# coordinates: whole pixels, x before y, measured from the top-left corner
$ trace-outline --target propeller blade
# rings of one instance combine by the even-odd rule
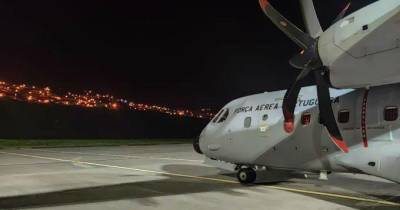
[[[307,29],[308,35],[309,33],[311,37],[316,38],[320,36],[323,32],[314,6],[313,0],[300,0],[304,19],[305,27]]]
[[[317,91],[318,95],[319,105],[320,118],[322,123],[327,129],[329,133],[331,139],[336,146],[344,152],[348,154],[349,150],[346,144],[343,139],[335,119],[334,114],[332,108],[330,94],[329,90],[329,86],[326,80],[325,74],[325,70],[326,69],[322,68],[314,71],[315,80],[317,85]]]
[[[294,67],[299,69],[303,69],[290,89],[286,92],[282,107],[285,120],[284,125],[285,132],[292,133],[294,129],[294,112],[297,102],[298,95],[301,88],[299,81],[308,75],[312,71],[314,71],[315,80],[317,84],[317,90],[319,102],[320,118],[327,129],[329,133],[330,139],[344,152],[348,154],[349,150],[342,137],[334,116],[331,104],[329,89],[329,86],[325,77],[324,76],[325,69],[319,56],[317,46],[318,40],[301,30],[278,12],[269,2],[269,0],[258,0],[263,11],[270,20],[295,43],[304,51],[290,60],[290,64]],[[342,19],[350,6],[349,4],[339,15],[338,18]],[[309,11],[311,1],[308,0],[308,2],[304,1],[303,4]],[[313,22],[317,24],[315,17],[312,17],[308,20]],[[315,35],[319,32],[318,26]]]
[[[311,45],[315,43],[315,39],[310,36],[309,34],[305,33],[279,13],[269,2],[269,0],[259,0],[260,5],[263,11],[270,20],[283,32],[294,42],[301,48],[304,49],[308,49]]]
[[[347,3],[343,10],[340,12],[333,22],[333,24],[337,22],[343,18],[345,16],[351,5],[351,2],[350,2],[348,3]]]
[[[315,43],[311,45],[310,44],[309,49],[301,51],[302,52],[291,58],[289,62],[292,67],[299,69],[309,69],[314,70],[322,67],[322,62],[318,54],[317,43]]]
[[[310,70],[306,69],[300,73],[291,87],[286,91],[283,102],[282,107],[284,118],[284,130],[288,133],[292,133],[294,130],[294,113],[297,102],[298,96],[301,88],[300,84],[300,80],[304,79],[310,72]]]

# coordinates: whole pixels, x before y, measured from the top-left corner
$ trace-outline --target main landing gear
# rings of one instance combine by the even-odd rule
[[[253,184],[256,179],[256,171],[252,168],[248,167],[250,168],[240,168],[237,173],[237,178],[240,183],[245,184]]]

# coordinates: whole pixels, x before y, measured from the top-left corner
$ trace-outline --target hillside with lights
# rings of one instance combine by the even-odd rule
[[[0,138],[22,139],[31,138],[91,138],[95,139],[102,138],[191,138],[197,136],[213,114],[209,109],[192,110],[184,109],[174,109],[163,106],[138,103],[115,97],[108,94],[100,94],[89,91],[79,94],[68,92],[64,95],[53,93],[49,87],[40,88],[23,84],[12,84],[0,81]]]

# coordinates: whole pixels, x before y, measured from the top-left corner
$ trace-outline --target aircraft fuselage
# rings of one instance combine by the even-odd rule
[[[345,140],[350,149],[350,153],[343,153],[330,141],[326,129],[319,121],[318,100],[315,86],[302,88],[295,112],[295,131],[290,134],[285,132],[283,128],[283,116],[281,106],[285,91],[266,92],[237,99],[225,105],[220,115],[209,123],[200,135],[199,144],[201,150],[207,157],[239,165],[258,166],[265,166],[271,168],[278,168],[307,171],[360,172],[382,177],[393,181],[400,182],[400,122],[398,118],[398,107],[400,103],[400,85],[389,85],[372,88],[368,90],[362,89],[354,90],[350,89],[344,90],[331,89],[332,105],[338,125]]]

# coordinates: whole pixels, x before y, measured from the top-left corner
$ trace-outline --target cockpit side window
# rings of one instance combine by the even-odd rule
[[[229,109],[226,109],[224,113],[223,113],[221,117],[218,121],[218,123],[222,123],[223,122],[228,118],[229,114]]]
[[[218,119],[224,110],[225,109],[221,109],[215,116],[213,120],[211,121],[214,123],[216,123]]]

